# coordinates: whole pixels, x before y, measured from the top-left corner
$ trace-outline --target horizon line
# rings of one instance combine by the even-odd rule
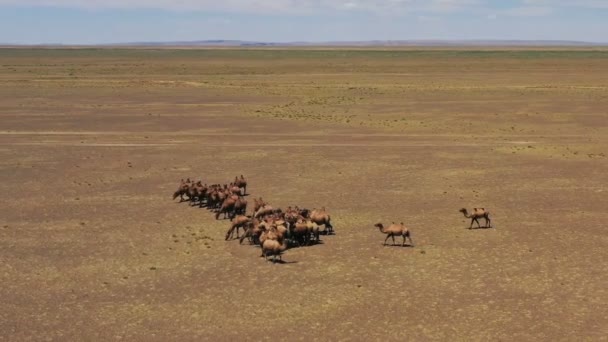
[[[200,40],[154,41],[140,41],[105,43],[0,43],[0,47],[110,47],[114,46],[121,47],[135,46],[140,47],[179,46],[188,47],[271,47],[291,47],[336,46],[379,47],[386,46],[390,47],[407,46],[479,46],[550,46],[608,46],[608,42],[601,42],[574,40],[542,39],[426,39],[416,39],[384,40],[380,39],[368,40],[302,41],[289,41],[285,42],[229,39],[206,39]]]

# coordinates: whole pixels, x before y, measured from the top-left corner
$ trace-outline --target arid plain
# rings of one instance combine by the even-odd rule
[[[605,340],[608,335],[608,79],[608,49],[449,50],[281,49],[0,49],[0,63],[0,340],[233,340],[465,340],[572,341]],[[321,237],[323,244],[286,250],[280,265],[259,258],[259,248],[223,239],[229,221],[214,219],[211,212],[170,200],[181,178],[192,177],[208,183],[226,183],[243,173],[248,180],[249,206],[260,195],[273,206],[327,207],[337,235]],[[403,221],[411,230],[415,248],[382,246],[384,237],[373,224]],[[494,229],[470,229],[459,208],[487,207],[491,213]]]

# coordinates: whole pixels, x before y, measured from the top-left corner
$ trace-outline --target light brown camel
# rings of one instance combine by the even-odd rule
[[[277,255],[282,262],[281,253],[287,249],[287,245],[285,240],[283,236],[278,235],[275,228],[271,228],[271,230],[266,233],[266,237],[262,243],[262,255],[267,261],[269,255],[273,255],[273,264],[276,260]]]
[[[382,223],[378,223],[373,226],[378,227],[381,233],[388,235],[384,241],[383,245],[386,245],[387,240],[392,237],[393,245],[395,245],[395,236],[403,236],[402,246],[405,246],[406,238],[409,239],[410,246],[414,246],[413,242],[411,238],[411,234],[407,227],[404,226],[403,222],[399,225],[393,222],[391,225],[385,228]]]
[[[260,208],[256,211],[254,213],[254,217],[257,218],[262,218],[268,215],[274,214],[283,212],[278,208],[276,209],[269,205],[264,205],[264,206]]]
[[[465,217],[466,218],[471,218],[471,223],[469,229],[472,229],[473,222],[477,222],[478,226],[478,228],[481,228],[479,221],[480,217],[485,219],[485,224],[484,228],[491,228],[491,220],[489,217],[490,212],[484,208],[473,208],[473,210],[470,215],[465,207],[459,210]]]
[[[309,219],[314,223],[320,226],[320,225],[324,225],[324,232],[328,235],[333,233],[334,231],[333,227],[331,223],[331,219],[330,215],[326,212],[325,206],[320,209],[313,209],[310,215]]]

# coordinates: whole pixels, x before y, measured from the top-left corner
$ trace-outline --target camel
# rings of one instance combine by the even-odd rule
[[[310,233],[309,228],[307,222],[303,221],[304,220],[299,219],[296,223],[292,225],[291,229],[291,233],[293,237],[293,239],[297,242],[300,247],[304,245],[308,245],[310,241]]]
[[[254,218],[251,221],[245,224],[245,232],[241,237],[239,240],[239,245],[240,243],[241,245],[245,238],[249,239],[250,244],[258,244],[259,242],[260,237],[263,231],[263,230],[260,226],[260,221]]]
[[[189,196],[191,203],[192,201],[191,206],[197,205],[195,204],[198,200],[201,207],[202,206],[202,202],[207,190],[203,185],[201,181],[197,181],[199,182],[193,183],[191,184],[188,189],[188,196]]]
[[[309,218],[311,211],[309,209],[303,208],[299,208],[297,205],[294,210],[301,216],[305,218]]]
[[[267,204],[261,197],[258,199],[254,198],[254,204],[253,211],[253,215],[261,208],[267,205]]]
[[[318,225],[317,225],[313,222],[309,220],[306,220],[305,222],[307,226],[309,235],[314,239],[315,243],[319,243],[321,241],[320,238],[320,233]]]
[[[243,194],[241,188],[231,183],[231,185],[229,187],[230,192],[237,195],[242,196]]]
[[[259,238],[260,247],[262,247],[264,242],[269,238],[277,238],[276,233],[276,228],[273,233],[271,224],[267,221],[262,221],[258,226],[258,227],[261,231]]]
[[[239,195],[237,201],[235,202],[234,209],[236,213],[236,214],[245,215],[246,213],[247,204],[247,200],[243,197]]]
[[[272,206],[268,205],[264,205],[264,206],[260,208],[256,211],[254,213],[254,217],[257,218],[261,218],[268,215],[275,214],[279,214],[283,212],[280,208],[274,209]]]
[[[263,237],[260,237],[261,246],[262,250],[262,255],[267,261],[269,255],[273,255],[273,264],[276,260],[277,255],[282,262],[281,253],[288,248],[287,247],[284,237],[280,236],[277,231],[276,227],[271,227],[271,229],[263,233]]]
[[[478,228],[481,228],[479,221],[480,217],[485,219],[485,224],[484,228],[491,228],[491,220],[489,217],[490,212],[484,208],[473,208],[473,210],[470,215],[465,207],[459,210],[465,217],[466,218],[471,218],[471,223],[469,229],[472,229],[473,222],[477,222],[478,226]]]
[[[174,200],[178,197],[180,197],[180,203],[186,200],[189,200],[188,188],[187,185],[185,186],[180,186],[174,193],[172,197],[172,200]],[[188,196],[188,199],[184,199],[184,195]]]
[[[224,219],[228,216],[231,220],[234,219],[235,213],[235,205],[239,197],[235,196],[230,196],[225,199],[222,204],[220,208],[216,213],[216,220],[219,219],[220,214],[224,213]]]
[[[331,224],[331,217],[326,211],[325,207],[322,207],[320,210],[314,209],[312,211],[309,218],[312,222],[320,226],[320,225],[324,225],[324,232],[328,235],[333,233],[334,231],[333,227]]]
[[[184,201],[183,195],[184,196],[185,194],[188,198],[188,200],[190,199],[189,194],[189,190],[190,180],[188,177],[187,181],[182,180],[181,178],[180,184],[178,188],[174,193],[172,199],[175,200],[179,195],[180,199],[180,203]]]
[[[246,195],[247,182],[242,174],[241,176],[240,174],[240,178],[235,177],[234,185],[237,187],[242,188],[243,188],[243,190],[242,195]]]
[[[378,223],[373,226],[378,227],[381,233],[388,235],[384,241],[383,245],[386,245],[387,240],[392,237],[393,245],[395,245],[395,236],[403,236],[402,246],[405,246],[406,238],[409,239],[410,246],[414,246],[413,242],[411,238],[411,234],[409,230],[404,226],[403,221],[399,226],[393,222],[389,227],[385,228],[382,223]]]
[[[274,264],[276,261],[276,257],[278,256],[280,261],[282,261],[282,257],[281,253],[286,250],[287,246],[284,239],[266,239],[262,246],[262,253],[266,260],[268,260],[268,256],[272,254],[273,258],[272,260]]]
[[[239,228],[242,228],[245,232],[246,228],[246,225],[251,222],[251,217],[246,216],[242,215],[239,215],[232,220],[231,226],[227,232],[225,237],[225,241],[226,240],[232,239],[233,234],[236,229],[236,237],[238,240],[239,236]]]
[[[276,229],[276,232],[279,238],[285,238],[285,237],[289,232],[289,225],[286,221],[280,220],[278,220],[274,222],[272,227]]]
[[[299,244],[299,246],[305,245],[309,245],[314,240],[317,244],[320,240],[319,227],[313,222],[300,216],[294,224],[292,225],[291,232],[295,241]]]

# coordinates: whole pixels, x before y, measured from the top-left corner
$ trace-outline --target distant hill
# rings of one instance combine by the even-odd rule
[[[418,46],[425,47],[434,47],[446,46],[450,47],[515,46],[571,46],[575,47],[592,46],[608,46],[608,43],[560,40],[380,40],[356,41],[296,42],[273,42],[253,41],[231,40],[217,40],[178,41],[142,42],[113,43],[111,44],[40,44],[30,45],[22,44],[0,44],[0,46],[10,46],[14,47],[25,46],[63,47],[96,46],[108,47],[112,46],[125,47],[232,47],[292,47],[323,46],[384,47],[414,47]]]
[[[108,44],[106,45],[131,46],[233,46],[237,47],[256,46],[283,46],[287,47],[292,46],[597,46],[608,46],[608,43],[601,43],[578,41],[554,40],[381,40],[359,41],[338,41],[316,42],[268,42],[252,41],[230,40],[202,40],[198,41],[146,42],[137,42],[114,44]]]

